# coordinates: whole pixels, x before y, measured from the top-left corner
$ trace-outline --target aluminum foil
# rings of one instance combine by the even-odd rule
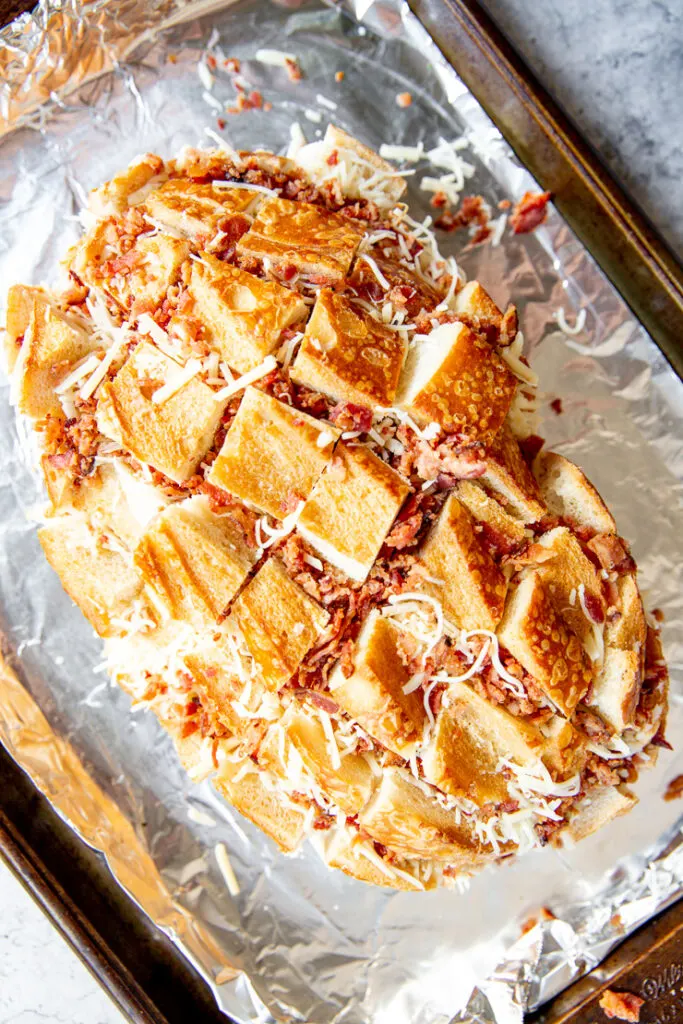
[[[0,738],[72,826],[106,857],[116,879],[203,973],[222,1008],[238,1022],[306,1021],[310,1024],[442,1024],[453,1021],[511,1024],[599,962],[617,941],[683,892],[680,807],[661,799],[667,780],[683,770],[683,756],[665,753],[636,787],[642,801],[635,810],[571,851],[543,850],[475,878],[467,892],[394,893],[369,887],[325,868],[310,847],[286,858],[204,784],[192,785],[177,763],[171,743],[151,714],[131,715],[128,698],[103,675],[101,646],[43,559],[34,528],[44,496],[34,471],[28,429],[14,420],[4,379],[0,394],[3,437],[0,480],[0,626],[13,667],[0,675]],[[466,191],[482,193],[492,206],[537,187],[407,8],[397,0],[357,0],[357,7],[263,0],[220,3],[54,1],[3,30],[0,54],[0,267],[3,285],[54,281],[59,257],[78,234],[76,215],[87,191],[149,149],[168,157],[184,144],[204,144],[221,116],[228,122],[225,135],[236,147],[284,149],[294,119],[315,139],[329,118],[372,145],[466,138],[463,154],[475,169]],[[540,231],[467,250],[467,239],[450,235],[444,247],[503,304],[514,298],[542,385],[543,431],[549,443],[580,463],[599,487],[633,546],[648,603],[665,613],[664,642],[673,678],[669,739],[683,752],[683,513],[683,385],[560,217],[554,211]],[[222,59],[241,57],[244,77],[274,108],[229,116],[221,110],[235,95]],[[249,60],[260,46],[296,53],[306,77],[293,84],[282,70]],[[241,890],[230,896],[214,856],[217,843],[225,844]],[[570,324],[585,309],[586,327],[572,338],[559,331],[554,314],[562,307]],[[522,935],[521,923],[545,905],[555,914]],[[413,187],[410,201],[426,214],[425,194]],[[218,60],[215,75],[202,71],[208,51]],[[394,97],[408,91],[413,105],[399,109]],[[555,415],[549,403],[560,395],[563,413]]]

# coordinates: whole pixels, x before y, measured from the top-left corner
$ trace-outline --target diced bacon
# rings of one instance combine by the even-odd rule
[[[538,435],[532,434],[526,438],[519,440],[519,444],[522,455],[527,463],[531,465],[545,443],[545,439]]]
[[[615,571],[619,573],[629,572],[635,570],[635,563],[627,549],[623,540],[614,534],[597,534],[587,542],[587,547],[597,558],[601,566],[609,571]]]
[[[636,1024],[640,1021],[640,1011],[645,1001],[642,997],[629,992],[616,992],[607,988],[600,999],[599,1004],[606,1017],[623,1021]]]
[[[344,431],[351,430],[356,431],[366,432],[371,429],[373,419],[372,410],[366,407],[343,401],[334,406],[330,413],[330,421]]]
[[[326,695],[316,690],[304,688],[297,688],[291,691],[296,698],[300,700],[308,700],[316,706],[329,714],[333,714],[339,711],[339,706],[336,702]]]
[[[552,197],[551,192],[533,193],[527,191],[515,206],[510,218],[510,223],[515,234],[531,233],[547,219],[547,206]]]

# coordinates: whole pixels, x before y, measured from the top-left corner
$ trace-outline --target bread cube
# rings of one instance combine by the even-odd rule
[[[419,556],[431,575],[444,582],[436,592],[442,604],[446,618],[459,629],[495,629],[503,613],[507,585],[505,577],[492,558],[479,535],[475,531],[473,518],[453,492],[448,497],[438,518],[421,548]]]
[[[433,330],[409,352],[400,389],[399,403],[420,423],[436,422],[448,433],[457,433],[471,441],[491,442],[502,426],[515,394],[518,381],[501,358],[490,346],[461,322],[443,324]]]
[[[402,477],[361,444],[352,448],[340,442],[328,467],[320,477],[302,511],[297,526],[300,534],[326,559],[353,579],[361,582],[366,579],[395,518],[410,489]]]
[[[289,804],[284,802],[280,793],[269,788],[262,780],[261,774],[255,766],[247,774],[243,774],[244,762],[233,762],[225,759],[214,777],[213,782],[218,792],[230,802],[238,812],[254,824],[273,840],[283,852],[292,852],[299,846],[304,836],[305,806],[298,812]]]
[[[239,254],[265,260],[280,269],[294,267],[300,274],[321,276],[330,283],[340,281],[347,275],[363,233],[363,227],[352,219],[312,204],[279,198],[269,198],[262,203],[250,229],[240,240],[237,247]]]
[[[618,604],[619,614],[615,617],[609,617],[605,629],[605,645],[625,650],[638,650],[644,657],[647,628],[642,599],[634,576],[627,574],[619,576],[616,584],[618,591]]]
[[[12,390],[14,399],[21,413],[39,420],[48,414],[62,416],[62,408],[55,388],[71,371],[74,365],[95,349],[98,343],[75,321],[63,313],[45,296],[36,291],[30,295],[15,291],[10,307],[8,332],[24,326],[20,345],[9,346],[8,351],[14,348]]]
[[[88,204],[88,211],[98,219],[114,216],[123,212],[128,208],[131,198],[135,198],[135,194],[165,172],[163,162],[157,155],[148,153],[134,161],[122,172],[90,193]]]
[[[580,468],[560,454],[548,451],[541,451],[534,462],[534,473],[538,481],[542,498],[553,515],[564,517],[582,526],[588,527],[599,533],[616,533],[616,525],[614,519],[597,491]]]
[[[10,287],[7,294],[7,301],[4,344],[7,367],[8,371],[12,372],[19,354],[22,341],[27,330],[36,304],[46,304],[49,300],[47,293],[41,288],[18,284]]]
[[[462,480],[457,484],[456,495],[461,504],[465,506],[476,522],[475,531],[478,532],[480,527],[484,533],[488,531],[499,547],[511,551],[524,541],[527,535],[523,522],[510,514],[480,486],[472,481]]]
[[[413,873],[411,869],[415,861],[402,861],[398,864],[381,859],[372,846],[361,839],[355,831],[349,828],[341,829],[337,828],[311,836],[311,841],[328,867],[337,868],[353,878],[377,886],[409,891],[436,888],[436,877],[434,873],[427,882],[409,880]]]
[[[235,266],[225,263],[206,253],[202,253],[201,261],[193,260],[188,290],[194,301],[193,313],[204,325],[206,342],[221,354],[222,359],[241,374],[256,366],[279,345],[283,329],[306,316],[308,309],[301,296],[277,283],[261,279]]]
[[[213,515],[204,497],[193,497],[184,501],[172,504],[147,527],[135,550],[135,562],[147,584],[152,587],[172,618],[190,623],[199,629],[216,625],[247,576],[254,562],[254,556],[247,546],[240,527],[229,518]]]
[[[200,182],[185,178],[174,178],[165,182],[146,196],[143,209],[156,221],[175,232],[180,233],[200,244],[207,244],[234,216],[246,214],[258,200],[259,194],[247,189],[225,187],[223,182]],[[242,218],[245,231],[249,222]]]
[[[291,379],[339,400],[371,407],[393,405],[399,378],[406,354],[406,345],[399,335],[368,315],[360,312],[347,297],[324,288],[319,294],[296,358],[291,368]]]
[[[148,341],[138,345],[111,382],[105,383],[100,390],[96,416],[99,429],[106,436],[115,440],[141,462],[150,465],[180,485],[194,473],[211,444],[221,419],[224,403],[216,401],[212,390],[196,378],[192,378],[164,401],[155,403],[153,399],[155,392],[183,371],[179,365]]]
[[[595,680],[590,699],[590,703],[616,732],[620,733],[633,722],[640,693],[642,680],[641,659],[639,652],[606,646],[603,662]]]
[[[333,124],[329,124],[323,139],[306,145],[296,153],[296,161],[317,180],[337,181],[344,196],[351,198],[371,197],[381,209],[394,207],[407,188],[407,181],[397,173],[394,167],[379,156],[376,152]]]
[[[530,572],[509,594],[506,609],[497,631],[500,641],[535,680],[554,705],[568,717],[587,692],[592,680],[591,663],[579,639],[556,610],[538,572]]]
[[[234,602],[226,624],[228,630],[236,630],[240,633],[260,672],[266,686],[273,691],[280,689],[292,676],[307,653],[314,645],[329,619],[328,613],[296,583],[289,576],[280,561],[273,557],[268,560],[242,591]]]
[[[474,280],[464,285],[454,298],[453,307],[457,313],[464,313],[477,318],[484,318],[497,321],[502,317],[502,312],[488,293],[478,281]]]
[[[353,657],[353,674],[347,678],[338,664],[329,677],[329,686],[335,701],[353,718],[357,720],[369,735],[400,756],[408,758],[422,736],[425,714],[421,690],[406,695],[402,690],[410,678],[410,673],[400,656],[398,646],[398,630],[377,610],[373,610],[363,624],[355,646]]]
[[[279,519],[292,511],[292,499],[305,500],[331,458],[339,433],[337,429],[319,421],[252,387],[248,387],[219,454],[212,466],[208,478],[210,483],[235,495],[246,503]]]
[[[604,787],[591,790],[587,797],[574,805],[567,825],[558,836],[560,846],[578,842],[588,837],[616,818],[630,811],[638,801],[636,796],[625,787]]]
[[[47,560],[59,576],[63,587],[101,637],[119,636],[122,631],[118,621],[127,612],[132,602],[141,592],[142,581],[138,572],[118,550],[104,545],[100,533],[91,528],[83,518],[73,515],[53,518],[37,532]]]
[[[481,478],[481,483],[497,497],[501,500],[509,512],[526,523],[532,523],[541,519],[548,512],[542,500],[538,485],[522,454],[519,444],[507,425],[504,426],[486,451],[487,471]]]
[[[369,804],[359,815],[359,822],[376,840],[400,854],[410,857],[421,857],[448,862],[465,868],[481,863],[482,848],[466,818],[445,810],[420,787],[412,776],[401,767],[384,768],[380,784]]]
[[[119,256],[109,243],[113,222],[106,220],[98,223],[71,251],[71,267],[83,283],[90,287],[103,288],[128,314],[136,301],[158,306],[165,297],[169,287],[179,280],[182,265],[189,255],[191,245],[187,241],[162,234],[140,235],[125,256]]]
[[[587,616],[584,606],[598,619],[604,620],[605,604],[602,594],[601,581],[595,566],[587,557],[575,535],[565,527],[558,527],[547,532],[537,539],[540,546],[551,552],[553,557],[539,565],[538,572],[556,608],[591,654],[595,646],[595,619]],[[600,623],[597,628],[602,628]]]
[[[464,683],[451,683],[443,699],[429,744],[422,754],[422,762],[425,778],[451,796],[468,798],[480,806],[490,802],[501,803],[509,798],[508,782],[500,768],[501,760],[511,760],[523,767],[538,764],[543,750],[544,738],[535,727],[485,699]]]
[[[43,456],[41,463],[51,505],[49,515],[63,515],[76,512],[82,514],[98,532],[113,534],[131,553],[137,544],[149,520],[164,508],[169,501],[161,490],[135,476],[123,462],[99,465],[92,474],[86,477],[74,479],[71,474],[53,466],[49,456]]]
[[[352,753],[340,758],[335,757],[320,716],[328,713],[321,710],[309,710],[292,703],[281,721],[287,736],[298,752],[306,768],[322,791],[348,815],[355,815],[365,806],[373,791],[375,783],[375,776],[369,764],[361,755]]]
[[[246,683],[235,669],[234,659],[227,654],[223,643],[219,642],[209,643],[191,653],[184,655],[183,660],[193,679],[194,685],[203,707],[211,716],[216,716],[230,731],[232,735],[240,736],[253,724],[253,720],[242,716],[234,707],[234,702],[242,703]],[[247,706],[250,710],[255,710],[262,698],[264,688],[258,679],[252,678],[249,683],[249,696]]]

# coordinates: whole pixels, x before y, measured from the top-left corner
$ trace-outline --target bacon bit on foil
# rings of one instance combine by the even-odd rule
[[[629,992],[616,992],[608,988],[600,998],[599,1005],[607,1018],[620,1020],[633,1024],[637,1024],[640,1020],[640,1011],[645,1001],[642,997]]]
[[[536,193],[526,192],[516,205],[510,218],[510,223],[515,234],[523,234],[532,232],[547,219],[547,206],[552,197],[551,192]]]
[[[446,211],[434,222],[436,227],[447,232],[451,232],[472,226],[476,228],[471,240],[472,246],[484,241],[491,235],[491,229],[489,225],[489,217],[483,197],[479,195],[464,196],[456,212]]]
[[[289,80],[293,82],[300,82],[303,78],[303,73],[297,59],[285,58],[285,65]]]

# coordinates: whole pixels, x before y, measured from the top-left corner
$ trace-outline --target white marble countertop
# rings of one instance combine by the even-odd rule
[[[680,255],[683,251],[683,118],[680,111],[679,82],[683,69],[683,20],[676,0],[591,0],[588,12],[586,0],[484,0],[487,7],[549,90],[553,93]],[[5,867],[0,866],[0,1024],[122,1024],[123,1017]]]
[[[0,1024],[124,1024],[124,1018],[6,866],[0,862]]]

